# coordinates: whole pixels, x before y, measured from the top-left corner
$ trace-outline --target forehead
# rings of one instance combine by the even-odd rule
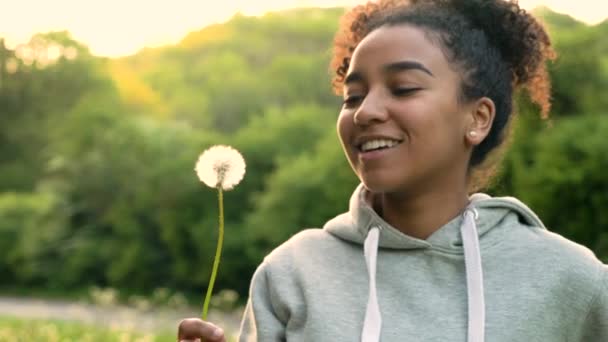
[[[350,63],[349,70],[357,69],[367,69],[375,66],[380,67],[385,64],[399,61],[408,60],[419,62],[429,68],[439,71],[447,68],[447,61],[439,45],[439,42],[429,39],[429,34],[417,27],[409,25],[398,25],[394,26],[386,26],[378,28],[367,35],[358,45],[353,53]]]

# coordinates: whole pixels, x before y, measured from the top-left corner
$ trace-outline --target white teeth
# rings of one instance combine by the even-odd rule
[[[400,142],[393,140],[379,139],[377,140],[372,140],[364,143],[360,146],[361,151],[365,152],[371,150],[382,148],[389,148],[394,146],[398,144]]]

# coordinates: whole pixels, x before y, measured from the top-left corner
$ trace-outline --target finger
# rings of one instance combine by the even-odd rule
[[[178,328],[178,340],[194,340],[201,338],[214,342],[220,342],[224,340],[224,333],[222,329],[218,327],[211,323],[203,321],[197,318],[189,318],[181,321]]]

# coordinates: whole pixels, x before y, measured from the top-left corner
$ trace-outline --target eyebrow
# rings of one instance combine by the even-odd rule
[[[412,61],[398,61],[400,62],[391,63],[384,66],[383,69],[385,73],[392,73],[402,71],[415,70],[419,70],[433,77],[435,77],[431,71],[422,64],[418,62]],[[355,71],[347,75],[344,80],[345,85],[362,81],[363,77],[361,73]]]
[[[410,70],[419,70],[433,77],[434,77],[433,73],[421,63],[413,61],[399,61],[401,62],[390,63],[383,67],[384,71],[388,73],[390,72],[394,72]]]

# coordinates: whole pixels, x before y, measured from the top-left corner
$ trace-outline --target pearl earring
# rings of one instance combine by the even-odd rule
[[[475,137],[477,136],[477,132],[475,131],[470,131],[469,134],[471,137]]]

